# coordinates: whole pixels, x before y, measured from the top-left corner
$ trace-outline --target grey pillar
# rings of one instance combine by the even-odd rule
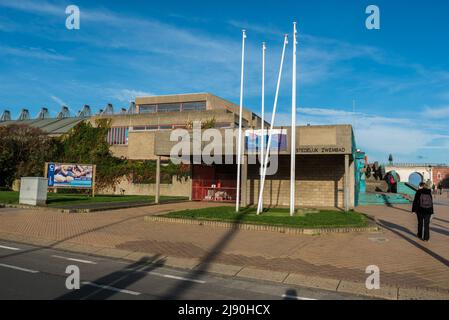
[[[349,175],[349,155],[345,155],[345,159],[344,160],[345,162],[344,167],[345,165],[344,180],[344,208],[345,212],[348,212],[349,210],[349,186],[350,182]]]
[[[241,180],[241,206],[245,208],[248,204],[247,198],[247,184],[248,178],[247,180],[248,174],[248,155],[243,155],[242,159],[243,159],[242,165]]]
[[[160,200],[160,173],[161,157],[159,156],[157,157],[156,170],[156,182],[155,199],[155,203],[158,204],[159,204]]]

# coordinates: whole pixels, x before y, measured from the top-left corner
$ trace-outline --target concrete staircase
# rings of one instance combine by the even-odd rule
[[[380,193],[372,193],[366,192],[368,193],[363,193],[359,194],[359,205],[383,205],[406,204],[410,204],[411,200],[406,196],[402,194]]]

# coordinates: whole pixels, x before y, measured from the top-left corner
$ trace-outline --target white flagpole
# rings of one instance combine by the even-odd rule
[[[240,178],[241,164],[242,134],[242,111],[243,107],[244,73],[244,69],[245,47],[246,31],[242,29],[242,54],[241,77],[240,97],[239,118],[238,140],[237,145],[237,184],[236,207],[236,212],[240,212]]]
[[[261,114],[261,131],[260,156],[260,177],[262,178],[263,173],[264,159],[265,137],[264,132],[265,134],[264,126],[265,128],[265,74],[266,52],[266,46],[265,42],[263,42],[262,47],[263,54],[262,55],[262,93]],[[263,195],[262,197],[262,203],[263,201]]]
[[[259,199],[257,211],[257,215],[261,214],[262,208],[262,195],[263,195],[265,179],[267,170],[267,166],[269,158],[269,153],[272,139],[272,135],[275,119],[277,104],[282,73],[283,66],[285,54],[286,45],[288,44],[288,35],[284,35],[284,43],[282,53],[281,61],[278,78],[275,97],[272,115],[270,127],[268,143],[267,144],[265,157],[264,162],[263,172],[261,182],[261,187],[259,193]]]
[[[292,97],[291,136],[291,168],[290,191],[290,215],[293,216],[295,212],[295,195],[296,173],[295,175],[296,167],[296,92],[297,60],[297,36],[296,21],[293,24],[293,64],[292,87]]]

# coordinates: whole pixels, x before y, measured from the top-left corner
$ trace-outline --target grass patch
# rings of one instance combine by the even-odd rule
[[[87,195],[79,194],[48,193],[47,205],[50,207],[55,207],[73,205],[95,203],[129,202],[154,202],[154,196],[134,196],[130,195],[126,196],[110,195],[97,195],[93,198]],[[19,204],[19,192],[7,191],[0,191],[0,203],[7,204]],[[185,200],[188,198],[184,197],[162,196],[160,197],[161,202],[179,200]]]
[[[214,221],[241,223],[290,227],[297,228],[316,228],[363,227],[368,227],[368,221],[366,216],[360,213],[353,211],[346,213],[334,210],[317,210],[311,213],[306,213],[303,215],[297,215],[290,217],[288,209],[271,209],[264,211],[264,213],[258,216],[255,208],[248,208],[242,209],[240,213],[236,215],[234,207],[226,206],[221,207],[207,208],[192,210],[187,210],[171,212],[162,216],[173,218],[179,218]]]

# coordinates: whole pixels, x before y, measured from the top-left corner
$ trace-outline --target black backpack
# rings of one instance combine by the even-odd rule
[[[429,194],[421,194],[420,199],[420,208],[427,209],[431,209],[433,206],[432,196]]]

